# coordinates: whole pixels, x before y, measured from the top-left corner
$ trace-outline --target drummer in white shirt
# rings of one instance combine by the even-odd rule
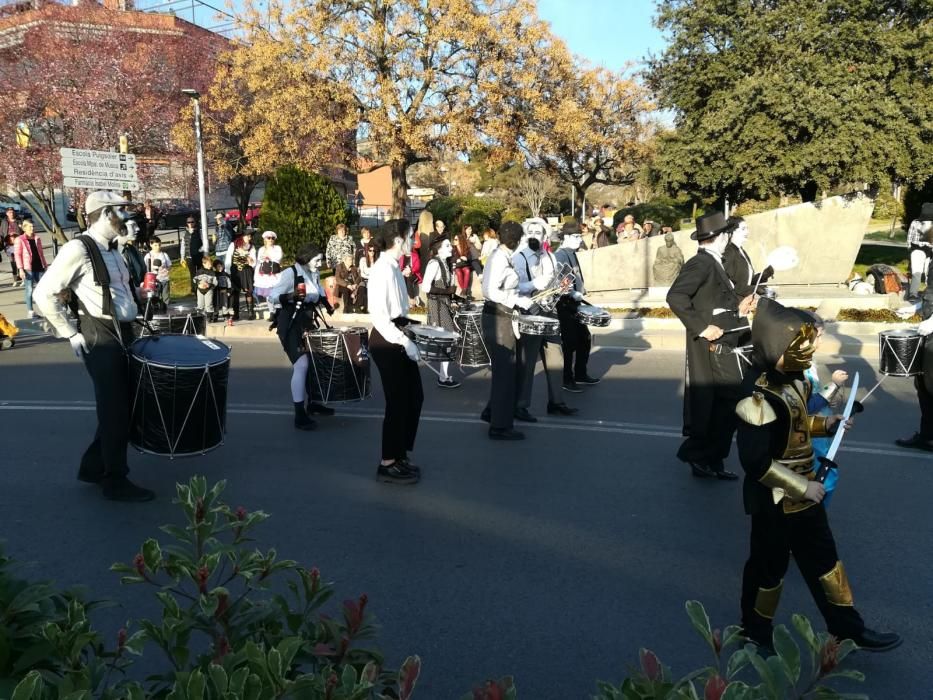
[[[381,459],[377,469],[377,479],[385,483],[402,484],[416,484],[420,479],[420,468],[409,460],[408,453],[413,450],[424,396],[418,363],[420,356],[417,345],[400,329],[414,322],[408,317],[409,299],[404,278],[399,268],[399,258],[411,254],[411,228],[408,221],[401,219],[388,220],[374,237],[375,244],[381,251],[370,272],[368,284],[368,302],[372,329],[369,339],[369,354],[379,373],[385,397],[386,405],[382,429]]]

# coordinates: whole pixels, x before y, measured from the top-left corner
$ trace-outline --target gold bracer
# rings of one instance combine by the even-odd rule
[[[816,415],[809,417],[809,431],[811,437],[826,437],[828,434],[826,425],[827,421],[827,416]]]
[[[759,480],[763,485],[781,491],[793,500],[800,500],[804,497],[809,480],[805,476],[794,471],[776,461],[772,461],[767,471]]]
[[[756,613],[765,618],[770,620],[774,618],[779,603],[783,585],[783,579],[774,588],[759,588],[756,597],[754,609]]]
[[[831,603],[838,606],[854,606],[853,598],[848,579],[841,561],[837,561],[833,568],[819,579],[827,599]]]

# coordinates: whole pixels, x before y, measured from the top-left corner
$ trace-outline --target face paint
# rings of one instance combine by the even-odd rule
[[[313,258],[309,263],[310,269],[315,270],[320,269],[322,265],[323,261],[323,255],[319,254]]]
[[[731,242],[741,248],[748,239],[748,229],[745,222],[741,222],[732,234]]]
[[[441,242],[438,248],[437,253],[437,257],[443,260],[450,258],[453,252],[453,248],[451,242],[448,240],[444,240],[446,241]]]

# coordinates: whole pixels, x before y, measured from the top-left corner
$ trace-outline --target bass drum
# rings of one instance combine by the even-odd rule
[[[148,320],[154,334],[186,334],[200,336],[206,335],[207,323],[207,317],[203,312],[193,307],[182,305],[173,305],[169,304],[164,313],[153,313]],[[150,336],[149,329],[140,321],[133,325],[138,337]]]
[[[305,331],[303,335],[304,344],[310,356],[307,384],[308,398],[317,403],[329,403],[361,401],[371,396],[370,367],[367,329],[360,327],[346,328],[326,328]]]
[[[129,365],[131,388],[130,443],[138,450],[153,454],[174,457],[203,454],[223,444],[226,420],[227,391],[230,357],[230,348],[221,342],[188,335],[168,335],[142,337],[131,344]]]

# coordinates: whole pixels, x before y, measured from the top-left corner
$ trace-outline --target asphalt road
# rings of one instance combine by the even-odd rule
[[[490,443],[477,416],[488,392],[488,373],[473,372],[459,391],[439,391],[425,370],[426,408],[414,457],[424,466],[424,481],[414,488],[382,485],[374,481],[382,406],[378,385],[371,400],[342,409],[310,435],[292,429],[288,362],[275,343],[259,341],[233,345],[227,445],[205,456],[179,461],[131,454],[133,478],[157,490],[159,499],[144,505],[112,504],[75,479],[78,458],[94,430],[91,384],[63,342],[23,338],[13,351],[0,353],[0,415],[6,447],[0,465],[0,535],[13,555],[36,563],[31,572],[67,584],[81,583],[126,607],[99,615],[100,627],[115,629],[122,619],[154,612],[136,588],[122,588],[107,567],[116,560],[130,561],[144,538],[158,535],[157,526],[177,519],[171,501],[174,483],[194,473],[228,481],[227,500],[274,516],[257,533],[262,543],[338,582],[338,600],[366,592],[382,626],[379,643],[396,666],[409,652],[421,655],[424,665],[418,698],[455,699],[485,678],[514,675],[522,698],[549,700],[591,697],[597,679],[619,681],[646,645],[679,675],[707,663],[707,652],[682,612],[685,599],[704,602],[716,627],[737,622],[740,579],[749,535],[739,484],[697,481],[673,457],[679,438],[681,353],[600,349],[591,360],[592,373],[606,376],[601,384],[566,400],[582,410],[573,420],[541,419],[524,443]],[[933,536],[929,507],[933,483],[933,457],[894,448],[892,438],[913,432],[918,414],[910,381],[891,378],[874,394],[838,458],[845,474],[829,512],[858,606],[872,626],[900,631],[906,645],[889,655],[858,655],[853,665],[867,673],[868,682],[845,687],[878,698],[924,698],[933,684],[929,549]],[[798,573],[791,567],[778,615],[782,623],[798,610],[823,625]],[[873,368],[859,358],[845,364],[862,373],[863,386],[874,382]],[[534,408],[545,414],[541,376]]]

